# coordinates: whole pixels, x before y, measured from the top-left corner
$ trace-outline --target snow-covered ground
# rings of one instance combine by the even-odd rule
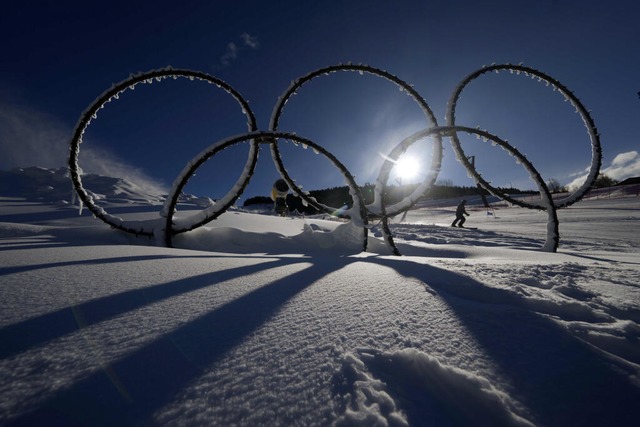
[[[391,256],[373,229],[367,253],[360,253],[350,225],[318,218],[294,219],[230,211],[207,226],[179,236],[173,249],[155,246],[151,239],[121,233],[58,199],[41,195],[51,190],[32,184],[28,194],[6,192],[0,196],[0,425],[334,425],[451,426],[455,425],[636,426],[640,413],[640,197],[585,201],[559,211],[561,240],[558,253],[542,253],[547,214],[507,206],[490,211],[473,204],[467,224],[478,230],[451,228],[454,206],[415,210],[391,224],[402,256]],[[104,201],[109,212],[127,219],[153,218],[160,208],[118,191]],[[196,207],[182,204],[179,213]]]

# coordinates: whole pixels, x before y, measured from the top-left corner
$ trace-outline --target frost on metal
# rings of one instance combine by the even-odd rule
[[[296,196],[301,198],[304,205],[310,205],[322,212],[350,220],[353,225],[362,229],[362,250],[366,251],[369,230],[373,223],[380,224],[384,240],[396,255],[400,254],[393,240],[389,219],[410,209],[435,182],[440,172],[443,154],[442,138],[450,138],[456,159],[466,168],[469,176],[489,192],[515,205],[547,212],[547,235],[542,251],[556,252],[560,241],[557,209],[569,206],[583,198],[599,174],[602,155],[598,131],[589,112],[575,95],[557,80],[537,70],[521,65],[508,64],[484,66],[465,77],[455,88],[447,104],[446,125],[440,126],[425,99],[409,84],[389,72],[366,65],[348,63],[324,67],[292,81],[289,86],[277,100],[271,115],[268,132],[258,130],[255,117],[246,100],[234,89],[222,80],[201,72],[168,67],[143,73],[134,74],[104,92],[82,113],[74,131],[70,146],[69,174],[78,197],[79,207],[86,206],[94,216],[114,228],[138,235],[146,235],[167,246],[171,246],[175,235],[193,230],[213,220],[226,211],[241,195],[253,175],[261,146],[268,145],[276,168]],[[139,84],[153,84],[169,78],[174,79],[180,78],[207,82],[226,92],[238,102],[242,113],[247,119],[248,133],[223,139],[207,147],[186,164],[174,182],[156,221],[127,221],[111,215],[96,204],[90,194],[82,185],[82,172],[78,159],[84,133],[106,104],[118,100],[121,94]],[[385,158],[375,183],[373,203],[367,206],[353,175],[336,156],[320,145],[293,132],[278,131],[278,126],[286,104],[291,97],[298,94],[302,87],[314,79],[339,72],[352,72],[379,77],[397,86],[400,92],[412,98],[425,116],[426,122],[425,128],[399,142]],[[485,130],[457,125],[455,121],[458,100],[467,85],[487,73],[499,73],[503,71],[532,78],[559,92],[580,116],[586,128],[592,149],[592,159],[588,177],[580,187],[563,199],[554,201],[543,179],[530,161],[511,144]],[[247,161],[239,178],[227,194],[212,205],[188,217],[175,217],[178,198],[187,182],[205,162],[230,146],[243,143],[249,146]],[[477,136],[481,140],[502,148],[524,167],[539,189],[541,200],[538,204],[525,202],[511,197],[485,180],[469,161],[460,144],[458,137],[459,132]],[[299,186],[287,171],[279,149],[279,144],[288,142],[306,149],[310,146],[314,152],[327,158],[343,176],[353,202],[349,209],[341,210],[322,204]],[[393,205],[386,205],[384,196],[391,171],[398,160],[410,146],[427,140],[432,144],[431,164],[426,177],[412,193]]]
[[[602,154],[599,135],[593,119],[588,111],[580,101],[570,90],[557,80],[542,72],[532,68],[521,65],[504,64],[500,65],[493,64],[475,71],[463,79],[455,88],[448,102],[446,117],[447,126],[456,129],[455,114],[458,100],[466,86],[473,81],[483,75],[491,72],[498,73],[504,71],[529,77],[552,87],[553,91],[558,92],[572,105],[580,116],[585,126],[591,143],[592,157],[588,177],[582,185],[564,198],[559,200],[553,200],[545,183],[539,173],[526,157],[506,141],[479,129],[472,130],[467,127],[464,132],[477,134],[487,140],[491,140],[493,145],[499,145],[516,158],[516,162],[524,167],[538,187],[540,192],[541,200],[539,204],[529,203],[513,198],[499,189],[494,187],[479,174],[471,164],[462,148],[456,132],[450,134],[452,145],[458,160],[478,184],[492,194],[515,205],[531,209],[547,211],[548,216],[546,241],[541,249],[545,251],[556,252],[559,244],[559,224],[556,210],[562,208],[570,206],[583,198],[595,181],[600,171]]]

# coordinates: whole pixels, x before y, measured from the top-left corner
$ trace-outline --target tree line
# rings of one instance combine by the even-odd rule
[[[475,186],[455,186],[449,181],[433,185],[420,199],[425,200],[432,200],[489,195],[487,191]],[[353,202],[347,186],[341,186],[324,189],[310,191],[310,196],[316,199],[319,203],[339,209],[351,207]],[[395,204],[411,193],[417,188],[418,184],[408,185],[389,185],[384,196],[386,205]],[[287,197],[287,204],[291,213],[296,211],[302,214],[315,214],[319,213],[314,207],[304,205],[302,199],[290,193]],[[244,202],[243,207],[255,205],[273,205],[273,200],[268,196],[256,196],[248,199]],[[371,204],[374,200],[374,184],[367,183],[359,188],[363,196],[365,204]],[[601,188],[617,185],[618,181],[609,177],[605,174],[600,174],[594,184],[593,188]],[[511,187],[498,187],[503,193],[512,194],[534,194],[539,192],[534,190],[522,190]],[[561,186],[553,177],[547,184],[552,193],[567,191],[565,187]]]
[[[446,184],[434,184],[420,199],[427,200],[477,196],[481,194],[488,195],[486,191],[474,186],[455,186]],[[341,186],[324,189],[310,191],[310,196],[316,199],[319,203],[339,209],[352,207],[353,202],[347,186]],[[386,205],[395,204],[408,195],[414,192],[418,184],[408,185],[390,185],[383,196]],[[297,211],[302,214],[315,214],[320,213],[310,205],[305,206],[301,198],[289,193],[286,198],[288,207],[291,212]],[[360,188],[365,204],[371,204],[374,200],[374,184],[367,183]],[[272,198],[264,196],[256,196],[245,200],[243,206],[273,204]],[[536,191],[525,191],[515,188],[499,188],[504,192],[510,194],[529,194],[536,193]]]

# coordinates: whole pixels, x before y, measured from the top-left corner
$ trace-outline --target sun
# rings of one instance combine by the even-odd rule
[[[411,180],[418,176],[420,169],[420,165],[418,161],[415,157],[409,156],[401,156],[395,163],[394,169],[396,176],[404,182]]]

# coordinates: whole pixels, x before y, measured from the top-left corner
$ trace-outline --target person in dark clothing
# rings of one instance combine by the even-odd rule
[[[467,201],[466,200],[462,200],[459,204],[456,209],[456,218],[451,225],[452,227],[456,227],[456,223],[458,227],[463,227],[463,225],[466,220],[465,215],[469,217],[469,213],[466,211],[465,206]]]

